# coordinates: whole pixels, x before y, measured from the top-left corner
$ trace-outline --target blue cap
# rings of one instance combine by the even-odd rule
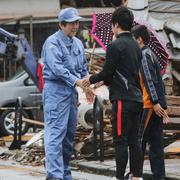
[[[59,14],[58,13],[58,18],[59,22],[65,21],[66,22],[73,22],[78,20],[82,18],[83,17],[80,17],[78,12],[77,9],[73,8],[66,8],[62,10],[61,10]]]

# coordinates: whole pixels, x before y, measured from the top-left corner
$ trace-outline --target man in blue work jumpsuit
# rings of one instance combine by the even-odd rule
[[[61,10],[58,16],[60,30],[48,37],[43,46],[42,53],[42,57],[44,66],[43,71],[44,84],[43,95],[44,114],[45,120],[45,132],[44,136],[45,144],[45,154],[46,158],[45,162],[46,166],[47,176],[46,180],[72,180],[69,164],[73,148],[73,139],[75,132],[76,128],[78,95],[77,91],[75,87],[77,85],[82,88],[82,78],[87,75],[87,64],[86,60],[83,46],[80,40],[75,37],[77,31],[79,27],[79,19],[81,18],[75,8],[68,8]]]

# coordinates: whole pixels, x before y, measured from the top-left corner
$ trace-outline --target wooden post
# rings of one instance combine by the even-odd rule
[[[33,17],[31,15],[30,20],[30,45],[33,52],[33,24],[32,20],[33,22]]]
[[[93,55],[95,50],[96,44],[96,42],[94,42],[93,45],[92,53],[90,55],[89,68],[90,73],[92,69],[90,68],[92,68],[93,60]]]

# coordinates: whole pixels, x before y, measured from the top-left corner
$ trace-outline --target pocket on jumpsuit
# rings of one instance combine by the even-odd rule
[[[83,69],[83,54],[80,49],[74,49],[74,51],[73,52],[77,62],[77,67],[78,69],[77,68],[78,72],[81,72]]]
[[[56,121],[56,120],[58,117],[57,104],[56,106],[52,106],[52,107],[47,109],[46,111],[45,109],[45,120],[47,124],[51,124],[52,122]]]

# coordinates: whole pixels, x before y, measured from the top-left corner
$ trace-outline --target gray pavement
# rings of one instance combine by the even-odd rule
[[[114,159],[105,160],[104,162],[100,162],[99,160],[93,161],[88,161],[84,159],[80,160],[75,160],[71,161],[73,180],[109,180],[112,178],[111,177],[115,176],[115,163]],[[0,160],[0,180],[25,180],[23,179],[30,180],[44,180],[45,178],[45,171],[43,166],[31,167],[33,166],[23,166],[18,163],[14,161],[6,160]],[[166,170],[167,180],[180,180],[180,159],[166,159],[165,162],[166,166]],[[145,160],[144,167],[144,172],[145,176],[144,180],[146,180],[151,174],[149,162],[149,160]],[[127,167],[127,172],[129,172],[129,167]]]
[[[95,174],[102,174],[108,176],[114,176],[115,174],[115,163],[114,159],[110,160],[105,160],[104,162],[96,161],[77,160],[72,161],[71,164],[71,165],[76,167],[82,170],[82,171],[86,171],[91,172]],[[180,159],[167,159],[165,160],[166,172],[166,179],[173,180],[180,180]],[[144,175],[145,179],[151,175],[149,160],[145,160],[144,165]],[[129,167],[127,167],[127,172],[129,172]]]
[[[23,166],[18,163],[14,162],[15,161],[0,160],[0,180],[45,180],[45,174],[44,167],[42,166],[33,167],[31,166]],[[78,171],[78,169],[76,168],[72,168],[72,172],[73,180],[109,180],[112,178],[108,176],[99,175],[85,172]]]

